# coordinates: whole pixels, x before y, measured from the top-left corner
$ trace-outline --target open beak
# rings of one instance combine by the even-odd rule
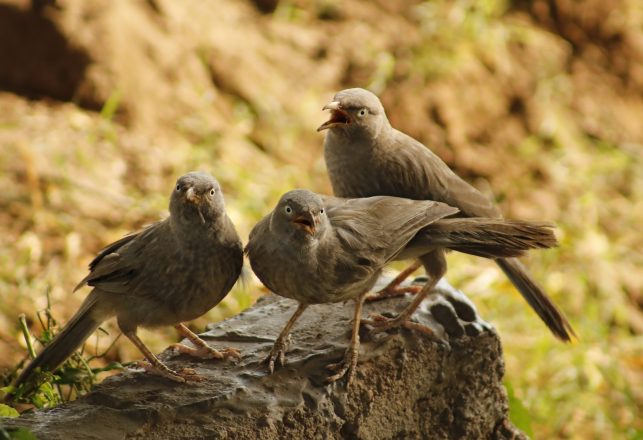
[[[316,223],[315,218],[312,213],[308,212],[300,215],[294,218],[291,222],[295,224],[295,226],[303,230],[311,236],[315,234],[316,230]]]
[[[330,110],[331,114],[330,119],[317,128],[317,132],[322,131],[339,125],[350,124],[351,120],[347,112],[343,110],[341,105],[339,101],[333,101],[328,104],[324,106],[322,110]]]

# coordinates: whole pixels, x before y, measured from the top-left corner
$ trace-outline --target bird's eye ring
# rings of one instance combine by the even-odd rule
[[[358,111],[358,116],[361,117],[365,117],[368,112],[366,108],[363,108]]]
[[[178,184],[176,186],[176,191],[180,191],[181,190],[181,186],[182,185]]]
[[[324,212],[325,212],[323,208],[320,210],[320,214],[324,214]]]
[[[210,191],[210,195],[213,196],[215,195],[215,190],[213,187]]]
[[[287,214],[291,214],[292,212],[292,208],[288,205],[285,206],[285,211]]]

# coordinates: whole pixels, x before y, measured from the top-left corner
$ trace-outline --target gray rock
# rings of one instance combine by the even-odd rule
[[[294,349],[287,354],[287,366],[268,376],[263,361],[283,325],[295,309],[297,302],[272,295],[262,298],[253,308],[211,327],[201,336],[213,346],[234,346],[242,351],[243,357],[236,365],[229,362],[202,361],[165,352],[161,356],[171,368],[191,367],[208,380],[197,384],[177,384],[161,378],[130,371],[107,379],[89,394],[75,401],[53,409],[33,412],[14,419],[2,419],[5,426],[25,426],[42,439],[270,439],[286,438],[327,439],[352,438],[366,439],[413,438],[447,439],[460,438],[525,438],[509,421],[507,398],[502,383],[504,368],[500,341],[494,330],[480,319],[468,298],[442,281],[437,292],[415,315],[413,319],[436,330],[435,340],[408,330],[399,329],[371,338],[365,331],[356,378],[348,392],[341,384],[326,385],[326,365],[342,358],[350,333],[351,308],[340,304],[311,306],[296,325],[292,335]],[[428,311],[440,303],[454,315],[441,319],[477,330],[452,337]],[[365,312],[399,311],[409,303],[408,297],[366,303]],[[463,303],[469,310],[463,320],[452,301]]]

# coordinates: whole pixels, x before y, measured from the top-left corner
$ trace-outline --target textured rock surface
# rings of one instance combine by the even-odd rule
[[[356,381],[348,392],[341,384],[325,385],[326,364],[340,360],[348,341],[352,305],[314,306],[308,309],[294,329],[286,366],[270,376],[261,362],[268,352],[274,339],[296,306],[293,301],[269,295],[248,311],[212,327],[203,337],[215,346],[235,346],[245,354],[238,364],[175,357],[167,362],[171,367],[190,366],[208,379],[203,383],[183,385],[133,371],[107,379],[90,394],[72,403],[50,410],[36,412],[4,422],[27,427],[42,439],[118,439],[122,438],[175,439],[227,438],[231,439],[326,438],[386,439],[391,438],[513,438],[522,436],[508,421],[506,394],[501,382],[504,371],[501,347],[497,334],[481,321],[464,295],[442,282],[440,295],[429,301],[416,315],[417,321],[432,325],[438,337],[434,340],[407,330],[401,330],[371,338],[365,330]],[[366,313],[400,310],[407,302],[404,298],[366,304]]]

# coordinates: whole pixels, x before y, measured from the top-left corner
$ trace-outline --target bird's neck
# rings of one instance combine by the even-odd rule
[[[359,151],[363,150],[367,151],[371,150],[375,147],[386,144],[387,139],[393,135],[394,130],[391,126],[388,120],[383,120],[378,126],[368,129],[364,127],[354,127],[350,129],[340,128],[330,129],[327,134],[326,145],[343,145],[350,144],[350,150],[355,151]]]
[[[173,230],[179,240],[189,246],[210,246],[214,243],[218,243],[227,238],[226,232],[230,221],[225,214],[207,220],[205,224],[200,222],[189,222],[184,223],[180,221],[172,221],[171,224]]]

